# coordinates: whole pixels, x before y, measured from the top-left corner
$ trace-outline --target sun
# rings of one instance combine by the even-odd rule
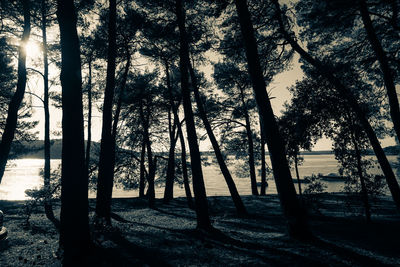
[[[27,56],[32,57],[36,57],[40,56],[41,50],[37,42],[31,41],[30,39],[25,45],[25,52]]]

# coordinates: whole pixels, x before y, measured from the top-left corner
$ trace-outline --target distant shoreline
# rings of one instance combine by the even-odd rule
[[[43,153],[43,140],[36,140],[29,142],[22,142],[23,146],[25,146],[27,151],[26,153],[22,153],[16,156],[15,159],[41,159],[44,157]],[[62,144],[61,139],[52,140],[51,151],[51,159],[61,159]],[[331,150],[320,150],[316,151],[301,151],[299,155],[333,155],[335,151]],[[386,155],[400,155],[400,146],[390,146],[384,148]],[[214,156],[214,152],[211,150],[209,151],[201,151],[201,156]],[[92,151],[99,150],[100,148],[100,142],[92,142],[92,147],[97,149],[92,149]],[[373,150],[369,150],[366,155],[374,155]],[[168,155],[168,152],[157,152],[163,154]],[[269,153],[267,150],[266,154],[269,155]],[[234,155],[233,153],[228,155]],[[21,151],[21,149],[18,150]]]

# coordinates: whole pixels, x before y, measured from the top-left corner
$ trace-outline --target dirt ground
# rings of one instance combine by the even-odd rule
[[[382,198],[374,203],[372,222],[367,224],[357,208],[346,205],[345,196],[338,194],[322,194],[313,203],[320,203],[309,212],[309,225],[316,238],[311,241],[301,241],[289,238],[277,196],[246,196],[242,198],[250,214],[249,218],[237,218],[230,197],[209,197],[209,205],[214,227],[219,230],[218,234],[211,234],[195,230],[196,225],[195,212],[187,208],[185,199],[179,198],[166,205],[157,199],[156,205],[157,209],[149,209],[145,200],[136,198],[132,199],[113,199],[113,226],[104,233],[92,233],[95,245],[89,258],[92,266],[321,266],[400,266],[400,218],[390,198]],[[45,217],[40,207],[30,218],[30,224],[26,225],[26,216],[24,210],[25,201],[0,201],[0,208],[5,214],[5,225],[9,231],[8,241],[0,243],[0,266],[60,266],[61,262],[58,253],[58,232]],[[59,206],[55,205],[57,216],[59,213]],[[94,206],[93,199],[89,205]],[[93,221],[93,212],[90,215]]]

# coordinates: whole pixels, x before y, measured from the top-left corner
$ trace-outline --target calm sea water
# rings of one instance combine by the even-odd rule
[[[0,200],[22,200],[27,199],[25,192],[26,189],[39,188],[43,181],[39,174],[44,162],[42,159],[17,159],[9,162],[0,187]],[[299,167],[300,176],[302,177],[320,173],[326,175],[333,173],[338,173],[338,164],[333,155],[304,155],[304,164]],[[203,171],[206,187],[207,195],[211,196],[224,195],[229,195],[229,191],[222,175],[217,165],[213,164],[208,166],[203,167]],[[250,195],[251,191],[249,178],[238,178],[233,175],[240,195]],[[134,197],[138,196],[138,190],[124,190],[120,188],[114,188],[113,197]],[[343,182],[325,182],[328,192],[340,192],[343,188]],[[268,185],[267,194],[276,194],[276,187],[273,179],[268,179]],[[174,196],[185,196],[184,189],[176,185],[174,192]],[[163,197],[163,187],[156,188],[156,197]],[[52,160],[51,164],[53,168],[57,167],[61,160]],[[390,163],[397,162],[397,156],[388,156]],[[379,174],[380,170],[377,168],[372,171]],[[95,193],[91,192],[89,194],[90,197],[95,197]],[[211,157],[209,157],[207,162],[211,162]],[[294,176],[294,169],[291,174]],[[307,185],[302,184],[303,188]],[[233,170],[233,167],[229,169]]]

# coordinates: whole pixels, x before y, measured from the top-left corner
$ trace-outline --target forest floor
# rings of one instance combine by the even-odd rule
[[[244,196],[243,201],[251,215],[247,218],[237,218],[230,197],[209,197],[209,206],[213,224],[220,234],[209,234],[195,230],[196,224],[195,212],[188,209],[184,198],[175,199],[169,204],[162,204],[162,200],[157,200],[156,205],[157,209],[149,209],[145,200],[136,198],[132,199],[113,199],[113,226],[104,233],[92,233],[95,245],[89,258],[92,266],[255,266],[400,266],[400,218],[390,198],[382,198],[374,202],[372,222],[367,224],[363,217],[358,214],[362,210],[347,204],[345,195],[337,194],[325,194],[313,197],[314,208],[309,211],[309,225],[316,238],[311,241],[301,241],[292,239],[288,236],[277,196]],[[26,224],[25,201],[0,201],[0,207],[5,215],[4,225],[9,229],[9,239],[0,244],[0,266],[60,266],[61,262],[57,252],[58,246],[58,233],[51,223],[46,219],[41,208],[35,211],[30,218],[30,225]],[[56,215],[59,215],[59,205],[55,205]],[[95,206],[92,199],[90,205]],[[93,211],[90,215],[93,221]]]

